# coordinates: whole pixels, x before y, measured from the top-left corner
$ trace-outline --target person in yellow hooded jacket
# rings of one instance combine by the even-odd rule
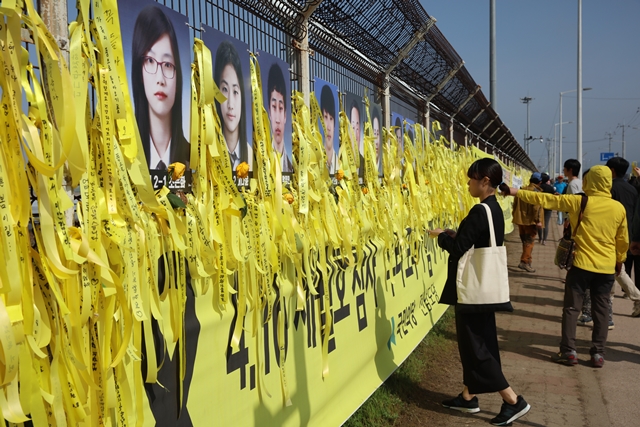
[[[553,361],[571,366],[578,363],[575,341],[577,324],[585,291],[590,288],[592,300],[592,313],[594,324],[592,333],[591,362],[594,367],[602,367],[604,360],[605,346],[608,333],[608,322],[609,296],[615,277],[619,273],[629,247],[626,212],[622,204],[611,198],[612,174],[610,168],[598,164],[585,173],[583,179],[583,188],[588,199],[579,225],[582,199],[582,195],[555,195],[537,192],[518,190],[504,185],[500,188],[503,194],[514,196],[527,203],[538,204],[548,209],[568,212],[571,226],[574,231],[575,255],[573,266],[569,271],[566,278],[562,322],[562,336],[559,353],[552,356]]]

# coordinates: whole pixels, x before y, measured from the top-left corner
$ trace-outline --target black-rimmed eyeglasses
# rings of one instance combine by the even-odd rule
[[[175,77],[176,67],[173,63],[165,61],[166,62],[160,62],[153,58],[146,55],[143,59],[143,67],[146,72],[150,74],[156,74],[159,66],[161,68],[163,76],[168,79],[172,79]]]

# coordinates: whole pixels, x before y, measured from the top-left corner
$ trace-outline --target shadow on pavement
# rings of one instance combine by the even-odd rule
[[[500,342],[500,350],[517,354],[529,358],[551,363],[549,358],[555,353],[560,341],[560,330],[558,330],[558,335],[553,335],[519,331],[510,331],[497,327],[499,335],[502,339]],[[547,350],[540,347],[550,347],[555,350]],[[514,334],[517,334],[517,338],[515,338]]]
[[[511,331],[498,327],[497,330],[501,338],[500,345],[500,350],[517,354],[530,358],[551,363],[550,358],[555,352],[559,345],[561,337],[560,334],[560,324],[558,324],[558,335],[553,335],[534,332],[518,331]],[[640,364],[640,346],[624,342],[608,341],[606,345],[605,361],[614,362],[620,362],[625,361]],[[576,341],[576,347],[580,360],[579,365],[590,366],[589,355],[589,350],[591,346],[591,340],[578,338]],[[548,347],[555,348],[551,351],[538,347]],[[631,351],[625,351],[620,348],[626,348]],[[522,345],[527,342],[532,344]]]
[[[551,281],[556,283],[560,283],[563,279],[556,276],[547,276],[541,275],[537,273],[531,273],[520,269],[516,266],[508,266],[509,278],[527,279],[536,280],[544,280]]]
[[[460,423],[465,423],[465,420],[471,420],[480,418],[488,421],[496,415],[484,411],[477,414],[468,414],[445,408],[441,404],[442,401],[454,397],[454,396],[427,389],[413,382],[406,378],[398,379],[407,383],[402,387],[403,393],[399,396],[405,403],[417,406],[424,410],[445,415],[450,417],[461,418]]]
[[[519,306],[514,306],[514,312],[509,315],[527,317],[538,320],[546,320],[552,322],[558,323],[558,330],[560,330],[560,324],[562,317],[561,310],[558,310],[558,315],[553,315],[536,312],[528,311],[523,309]]]
[[[549,285],[547,285],[523,283],[523,288],[535,290],[543,292],[553,292],[564,293],[564,289],[557,286]]]
[[[506,243],[520,243],[521,245],[522,241],[518,238],[514,239],[515,238],[505,238],[504,241]]]
[[[407,403],[413,404],[427,411],[444,414],[450,417],[460,418],[460,423],[467,423],[463,420],[484,420],[488,423],[497,413],[499,409],[497,406],[493,411],[481,410],[481,413],[471,414],[467,414],[450,409],[444,408],[441,404],[442,401],[453,397],[453,396],[430,390],[411,382],[407,381],[409,383],[406,389],[409,393],[400,397]],[[533,422],[527,421],[526,418],[517,420],[517,424],[534,427],[545,427],[544,425]],[[480,402],[480,406],[482,409],[482,395],[478,395]],[[536,408],[532,408],[534,411]]]
[[[556,299],[544,297],[525,295],[511,295],[510,297],[512,302],[535,305],[536,306],[544,305],[545,306],[552,306],[562,308],[563,306],[563,301]]]
[[[606,347],[605,361],[615,362],[619,362],[624,361],[640,364],[640,354],[636,353],[632,353],[624,351],[619,350],[618,346],[624,346],[635,349],[635,351],[639,351],[638,346],[630,345],[625,343],[621,343],[609,342]]]

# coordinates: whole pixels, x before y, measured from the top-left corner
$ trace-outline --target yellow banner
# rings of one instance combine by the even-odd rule
[[[280,295],[284,305],[276,304],[274,314],[284,309],[285,329],[284,343],[287,383],[292,405],[285,407],[279,393],[280,379],[278,363],[281,345],[277,341],[277,315],[266,323],[252,324],[247,316],[238,350],[233,352],[230,346],[230,337],[237,321],[236,310],[229,310],[221,316],[213,311],[206,299],[196,299],[195,308],[199,329],[187,330],[187,341],[194,340],[197,347],[187,402],[188,416],[195,425],[221,425],[335,426],[342,424],[404,360],[420,342],[447,308],[437,303],[446,277],[446,258],[440,250],[434,250],[434,240],[423,236],[430,247],[420,246],[417,260],[411,257],[409,251],[396,247],[390,261],[386,262],[378,246],[372,243],[365,246],[363,263],[358,267],[341,268],[337,262],[329,268],[328,277],[333,325],[329,340],[329,356],[330,374],[322,379],[322,329],[324,325],[323,278],[318,277],[314,287],[320,292],[317,296],[305,291],[304,310],[296,311],[296,294]],[[162,408],[154,408],[159,416]]]

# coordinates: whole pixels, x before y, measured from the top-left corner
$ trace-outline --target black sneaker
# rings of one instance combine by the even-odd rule
[[[532,407],[526,402],[522,396],[518,396],[516,404],[512,405],[505,402],[502,405],[500,413],[496,417],[491,420],[491,425],[504,426],[509,425],[514,421],[525,415]]]
[[[480,411],[478,399],[475,395],[471,400],[465,400],[461,393],[457,397],[443,401],[442,404],[443,407],[452,409],[467,413],[476,413]]]

